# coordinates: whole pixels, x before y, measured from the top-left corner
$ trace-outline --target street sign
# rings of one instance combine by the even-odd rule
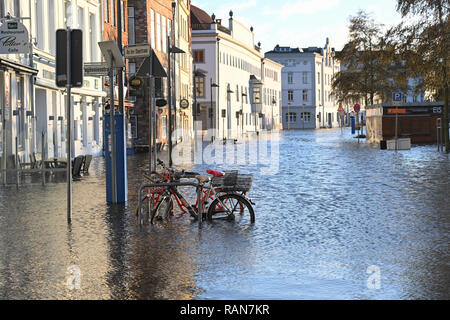
[[[150,44],[140,44],[138,45],[132,45],[124,47],[124,56],[126,59],[135,58],[142,58],[149,57],[151,53],[151,48]]]
[[[401,102],[402,100],[402,93],[398,92],[394,92],[393,95],[393,102]]]
[[[93,62],[91,63],[85,63],[84,66],[84,75],[87,76],[107,76],[110,70],[107,64],[103,62]]]
[[[342,106],[338,108],[338,112],[341,116],[345,114],[345,111],[343,107]]]
[[[70,31],[70,55],[71,77],[70,85],[73,87],[83,87],[83,55],[82,30],[76,29]],[[56,85],[59,87],[66,87],[68,78],[67,65],[68,67],[67,41],[68,33],[66,29],[59,29],[56,33]]]
[[[158,78],[168,77],[167,76],[167,74],[162,65],[160,61],[152,49],[152,54],[144,60],[136,74],[138,76],[145,77],[152,76]],[[151,68],[152,74],[150,75],[149,76],[150,66],[150,62],[151,64]]]
[[[125,68],[125,64],[124,59],[119,49],[115,40],[110,40],[106,41],[103,41],[98,43],[99,46],[103,56],[107,62],[108,66],[111,66],[112,61],[110,60],[113,60],[113,67],[116,68]]]
[[[354,107],[354,111],[357,113],[359,113],[361,109],[359,104],[355,104]]]
[[[29,36],[28,31],[24,25],[20,22],[15,20],[6,20],[0,27],[0,54],[22,54],[30,52],[30,40]]]

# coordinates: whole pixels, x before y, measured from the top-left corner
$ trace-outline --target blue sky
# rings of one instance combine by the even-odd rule
[[[333,47],[340,51],[347,40],[348,32],[349,16],[355,15],[360,8],[372,14],[375,20],[379,23],[389,26],[398,23],[402,19],[395,9],[397,1],[393,0],[282,0],[275,1],[251,0],[192,0],[192,4],[201,8],[210,14],[214,13],[219,18],[227,21],[229,11],[233,10],[235,18],[248,27],[253,26],[255,31],[255,42],[261,41],[264,52],[272,49],[276,45],[298,47],[319,46],[323,47],[328,36]]]

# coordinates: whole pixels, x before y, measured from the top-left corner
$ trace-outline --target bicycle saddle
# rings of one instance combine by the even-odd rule
[[[225,174],[223,172],[219,172],[214,170],[207,170],[206,172],[211,175],[212,175],[217,178],[219,177],[223,177]]]

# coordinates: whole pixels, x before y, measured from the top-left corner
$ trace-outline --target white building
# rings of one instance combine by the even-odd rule
[[[0,96],[3,132],[2,147],[6,152],[7,166],[12,166],[11,161],[16,153],[15,144],[16,136],[18,141],[18,152],[21,162],[30,162],[33,153],[42,153],[42,134],[44,134],[44,158],[66,157],[66,132],[67,128],[65,88],[56,87],[55,76],[56,30],[67,26],[83,30],[83,62],[102,61],[101,54],[97,43],[102,40],[102,14],[100,1],[74,0],[70,1],[58,0],[11,1],[0,0],[1,17],[8,13],[13,17],[22,17],[32,43],[33,61],[30,63],[29,54],[1,56],[0,86],[2,91]],[[101,155],[103,147],[102,119],[103,115],[101,99],[105,95],[102,89],[103,85],[100,78],[85,77],[83,88],[73,89],[74,127],[73,156],[84,154]]]
[[[15,159],[15,155],[19,153],[21,161],[28,161],[30,153],[34,152],[35,132],[33,89],[33,85],[34,77],[38,72],[35,67],[31,62],[31,50],[25,48],[28,53],[16,54],[4,54],[0,55],[0,156],[0,167],[4,169],[14,167]],[[4,18],[9,14],[12,18],[21,17],[29,17],[29,11],[28,6],[23,6],[25,1],[0,0],[0,17]],[[31,42],[32,30],[30,27],[30,20],[18,20],[9,20],[9,22],[22,22],[27,30],[29,42]],[[8,22],[3,18],[1,24],[6,26]]]
[[[192,59],[190,21],[190,1],[182,0],[176,1],[177,5],[175,24],[175,46],[184,51],[185,53],[175,54],[175,61],[176,83],[174,88],[174,92],[176,99],[177,112],[175,116],[176,118],[176,123],[175,128],[179,129],[182,132],[182,137],[176,137],[177,140],[183,137],[185,140],[189,137],[193,137],[193,120],[192,108],[182,108],[181,105],[183,100],[187,100],[190,106],[192,106],[192,88],[193,84],[192,69]]]
[[[282,78],[282,84],[283,92],[282,96],[283,106],[283,129],[303,129],[330,128],[339,126],[338,117],[338,107],[332,94],[332,80],[334,75],[340,71],[340,63],[335,58],[335,50],[330,46],[328,38],[324,48],[312,47],[302,49],[298,48],[284,47],[276,46],[273,51],[267,52],[265,56],[283,65]]]
[[[264,92],[269,92],[279,105],[281,90],[281,65],[268,60],[264,61],[259,44],[255,46],[253,28],[249,29],[233,18],[233,13],[231,12],[226,26],[214,16],[210,17],[207,13],[197,7],[191,6],[192,38],[192,46],[196,75],[195,79],[197,91],[196,97],[197,105],[193,110],[199,112],[196,119],[202,121],[204,130],[215,128],[215,137],[222,138],[235,139],[250,132],[258,132],[267,126],[267,119],[272,119],[272,114],[266,115],[264,107],[269,105],[271,111],[273,99],[265,98]],[[268,79],[269,87],[265,88],[264,78],[265,68],[270,69],[271,75]]]
[[[100,1],[74,0],[70,1],[58,0],[34,0],[32,10],[32,18],[36,39],[34,51],[35,66],[39,71],[35,81],[35,93],[37,124],[36,128],[38,136],[43,131],[46,136],[46,151],[47,157],[66,157],[66,134],[67,126],[65,89],[55,87],[55,59],[56,47],[55,36],[56,30],[69,26],[73,29],[81,29],[83,33],[83,62],[95,62],[102,61],[101,53],[97,43],[102,40],[102,13]],[[102,121],[103,114],[101,98],[105,96],[101,78],[84,77],[83,88],[77,88],[72,90],[73,112],[73,130],[74,140],[73,144],[74,156],[82,154],[102,155],[103,144]],[[40,139],[36,147],[40,150]]]

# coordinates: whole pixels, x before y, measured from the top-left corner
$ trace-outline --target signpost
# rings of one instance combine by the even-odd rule
[[[82,87],[83,81],[83,52],[82,31],[68,28],[56,30],[56,85],[59,87],[66,87],[67,91],[66,101],[67,111],[66,109],[67,121],[67,218],[69,223],[71,222],[72,214],[72,133],[72,122],[73,116],[71,90],[74,87]]]
[[[361,110],[361,108],[359,104],[355,104],[354,106],[354,110],[357,115],[358,131],[358,144],[360,141],[360,131],[361,126],[359,119],[359,114]]]
[[[400,109],[397,108],[395,114],[395,150],[398,150],[398,114],[400,113]],[[398,92],[394,92],[392,98],[394,107],[395,106],[399,106],[401,103],[403,96],[402,98],[402,93]]]
[[[152,49],[150,51],[150,55],[146,57],[135,76],[142,77],[148,77],[150,82],[149,87],[149,112],[150,144],[150,171],[156,171],[157,161],[157,157],[156,136],[157,132],[156,127],[156,106],[154,100],[154,77],[160,78],[167,77],[167,74],[164,69],[161,63]],[[153,156],[153,162],[152,159],[152,145],[154,149]]]

